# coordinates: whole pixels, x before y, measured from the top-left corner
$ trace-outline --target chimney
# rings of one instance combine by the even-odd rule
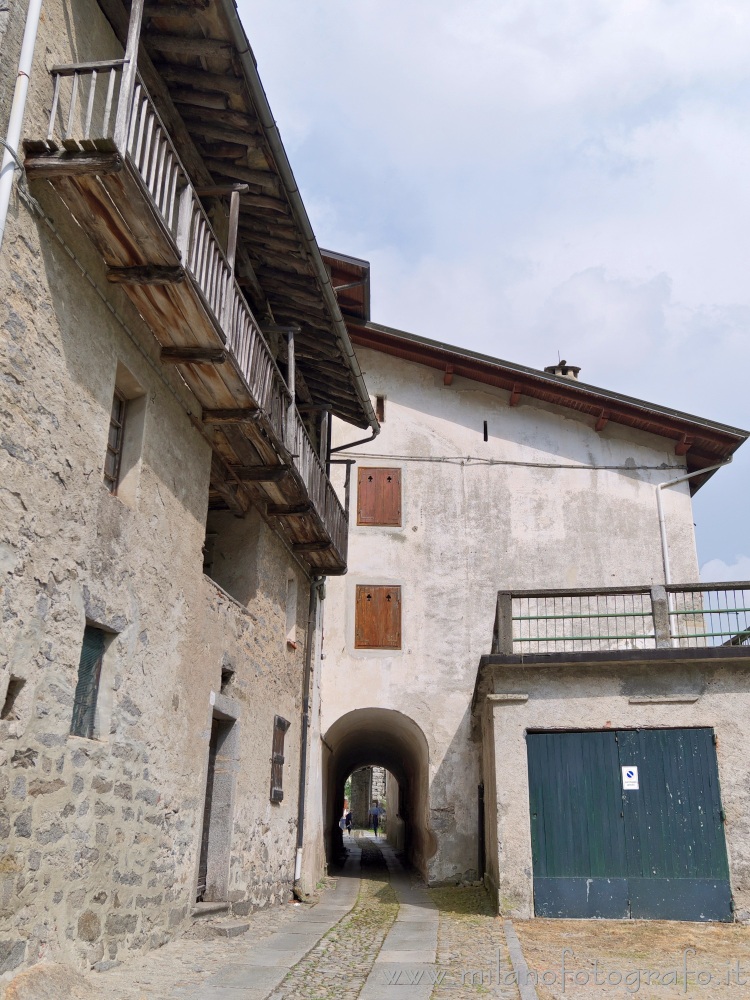
[[[572,380],[578,380],[578,375],[581,369],[577,366],[567,364],[566,360],[563,360],[554,365],[543,368],[545,372],[551,374],[568,378]]]

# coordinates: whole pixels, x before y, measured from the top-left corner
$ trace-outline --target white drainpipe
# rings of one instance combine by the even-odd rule
[[[667,540],[666,523],[662,500],[662,490],[669,487],[679,484],[699,475],[704,475],[719,469],[730,463],[731,460],[706,468],[700,469],[666,482],[656,485],[656,496],[660,531],[665,583],[668,585],[672,583]]]
[[[662,491],[666,488],[685,482],[698,475],[705,475],[729,464],[731,458],[728,462],[722,463],[706,468],[697,470],[672,480],[656,485],[656,495],[660,532],[665,584],[668,585],[672,583],[666,528],[666,522],[662,499]],[[669,615],[669,623],[673,647],[679,645],[675,620],[676,616],[671,615],[673,599],[671,592],[667,592],[667,600]]]
[[[42,0],[30,0],[25,27],[13,100],[6,138],[4,144],[5,148],[0,173],[0,247],[2,243],[9,205],[25,110],[29,80],[42,5]]]

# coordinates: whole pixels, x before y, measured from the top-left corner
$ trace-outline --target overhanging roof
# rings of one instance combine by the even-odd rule
[[[456,375],[503,389],[511,393],[510,404],[514,405],[526,397],[568,408],[590,416],[593,428],[602,431],[609,421],[674,440],[675,455],[686,455],[688,471],[695,471],[729,461],[739,446],[750,436],[750,432],[569,379],[488,356],[347,315],[346,319],[352,341],[358,345],[442,371],[447,385]],[[691,488],[694,493],[713,473],[691,480]]]
[[[329,406],[338,417],[357,426],[379,428],[334,292],[260,80],[256,64],[233,0],[167,0],[163,3],[146,1],[137,67],[194,184],[205,189],[243,183],[249,188],[240,198],[237,277],[260,324],[283,326],[299,324],[301,330],[295,339],[301,396],[308,390],[314,404]],[[129,0],[98,0],[123,46],[126,40],[130,10]],[[221,205],[216,194],[201,195],[210,217],[221,227],[226,216],[226,200]]]

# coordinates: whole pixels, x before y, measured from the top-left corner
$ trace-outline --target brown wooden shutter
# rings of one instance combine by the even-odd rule
[[[270,798],[272,802],[281,802],[283,798],[283,774],[285,734],[291,723],[279,716],[275,716],[274,721],[271,764],[271,781]]]
[[[355,648],[368,648],[401,649],[401,588],[397,586],[374,586],[358,585],[356,591],[355,628]]]
[[[361,525],[386,526],[400,526],[402,522],[401,503],[401,470],[396,468],[375,468],[359,467],[358,472],[358,490],[357,523]]]

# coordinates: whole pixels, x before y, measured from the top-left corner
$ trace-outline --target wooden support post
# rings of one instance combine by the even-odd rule
[[[454,366],[448,363],[445,368],[444,379],[444,385],[449,386],[453,383]]]
[[[229,230],[228,233],[227,258],[228,263],[233,275],[235,271],[235,265],[239,216],[240,192],[236,190],[232,190],[230,197]]]
[[[509,400],[509,406],[514,407],[518,405],[520,401],[521,397],[521,390],[519,386],[514,383],[512,389]]]
[[[294,328],[290,327],[287,332],[288,353],[287,360],[287,386],[289,390],[290,398],[289,404],[287,409],[286,430],[286,444],[290,452],[294,452],[294,428],[296,383],[295,360],[295,349]]]
[[[664,586],[653,586],[651,590],[651,598],[656,648],[672,648],[672,642],[670,625],[668,594]]]
[[[319,436],[320,440],[319,447],[319,457],[322,464],[325,465],[328,459],[329,434],[328,434],[330,418],[330,414],[328,409],[323,409],[321,414]]]
[[[512,594],[509,592],[499,592],[497,598],[495,626],[493,640],[493,652],[500,654],[513,654]]]
[[[114,136],[115,143],[118,149],[124,152],[126,149],[132,102],[137,73],[137,56],[140,39],[144,4],[144,0],[132,0],[122,76],[121,80]]]
[[[609,419],[609,414],[604,410],[602,410],[597,420],[595,427],[595,431],[599,432],[603,431],[607,424]]]
[[[177,246],[184,266],[188,265],[189,258],[193,208],[193,192],[191,186],[187,184],[180,193],[179,200],[178,217],[176,237]]]

